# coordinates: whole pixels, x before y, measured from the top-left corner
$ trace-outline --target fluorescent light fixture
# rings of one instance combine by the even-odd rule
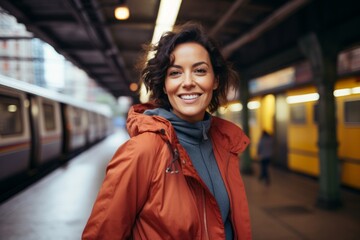
[[[164,32],[171,31],[176,21],[182,0],[161,0],[155,28],[153,35],[152,42],[154,44],[158,42],[161,36]]]
[[[360,94],[360,87],[355,87],[351,89],[351,93],[354,94]]]
[[[347,88],[334,90],[334,93],[333,93],[335,97],[347,96],[353,94],[359,94],[360,92],[360,87],[355,87],[353,88]]]
[[[289,104],[306,102],[313,101],[315,101],[319,99],[319,94],[317,93],[311,93],[309,94],[297,95],[293,96],[289,96],[286,98],[286,102]],[[360,92],[360,87],[356,87],[352,88],[346,88],[334,90],[333,95],[336,97],[347,96],[353,94],[359,94]]]
[[[342,89],[334,90],[333,94],[335,97],[346,96],[351,94],[351,89],[349,88],[346,88]]]
[[[250,103],[249,101],[247,105],[248,109],[254,110],[252,109],[258,109],[260,106],[260,102],[258,101],[250,101]]]
[[[317,93],[310,93],[308,94],[299,95],[293,96],[289,96],[286,98],[286,102],[289,104],[300,103],[304,102],[315,101],[319,99],[319,94]]]
[[[177,18],[178,13],[181,5],[182,0],[161,0],[157,18],[155,27],[151,43],[156,44],[160,39],[163,33],[167,32],[172,30]],[[148,102],[150,93],[147,93],[146,90],[145,86],[142,84],[140,92],[140,99],[141,103]],[[153,52],[149,52],[148,59],[152,58],[154,53]]]
[[[232,103],[234,104],[230,104],[229,107],[228,107],[231,112],[239,112],[241,111],[243,107],[241,103]]]

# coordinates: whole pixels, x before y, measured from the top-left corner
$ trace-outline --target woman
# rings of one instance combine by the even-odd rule
[[[221,101],[226,98],[227,90],[232,81],[236,81],[236,75],[225,62],[219,51],[203,32],[200,26],[193,24],[186,24],[175,31],[164,34],[157,45],[152,47],[155,54],[146,64],[142,72],[142,80],[151,94],[152,103],[133,106],[128,113],[127,127],[131,138],[118,149],[108,167],[106,176],[83,234],[83,239],[251,239],[251,233],[248,206],[243,183],[239,172],[238,153],[243,151],[249,143],[247,136],[234,124],[210,115],[206,110],[213,112],[218,108]]]

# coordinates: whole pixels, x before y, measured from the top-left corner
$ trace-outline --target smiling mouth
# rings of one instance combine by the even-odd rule
[[[200,94],[185,94],[187,95],[183,94],[185,95],[180,95],[179,97],[184,100],[192,100],[196,99],[202,95]]]

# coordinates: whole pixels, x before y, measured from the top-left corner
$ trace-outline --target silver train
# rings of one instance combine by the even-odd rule
[[[70,157],[97,142],[103,139],[113,132],[111,117],[111,113],[110,109],[103,106],[78,102],[72,98],[52,92],[43,89],[23,82],[2,76],[0,76],[0,194],[11,190],[11,189],[35,175],[45,171],[52,166],[66,162]]]

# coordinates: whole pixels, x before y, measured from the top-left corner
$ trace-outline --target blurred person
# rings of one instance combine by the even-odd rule
[[[271,135],[265,130],[263,130],[262,133],[259,143],[258,142],[257,154],[260,161],[260,171],[259,180],[263,180],[268,186],[270,183],[270,175],[269,177],[268,167],[270,163],[273,153],[273,139]]]
[[[234,124],[211,115],[226,98],[228,88],[238,81],[236,73],[224,59],[215,45],[204,32],[200,24],[188,23],[170,32],[165,33],[156,45],[150,45],[150,50],[156,54],[146,62],[141,72],[141,80],[151,94],[149,103],[135,105],[128,111],[127,128],[131,138],[118,149],[108,166],[105,178],[82,236],[83,239],[239,239],[251,239],[251,231],[248,207],[244,186],[239,169],[238,153],[242,152],[250,142],[242,130]]]

